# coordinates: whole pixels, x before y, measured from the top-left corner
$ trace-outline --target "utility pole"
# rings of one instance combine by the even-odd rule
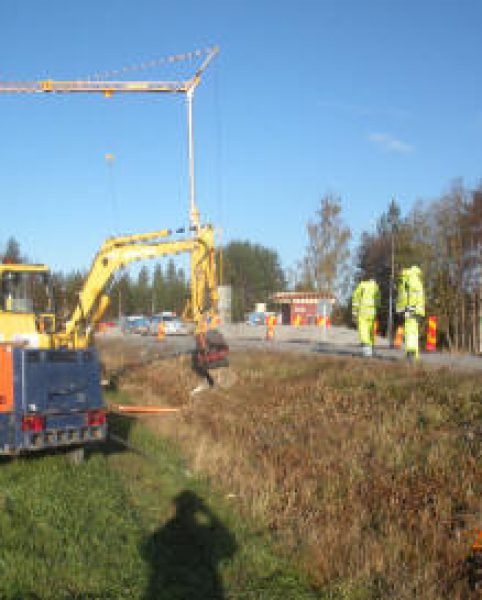
[[[389,293],[389,307],[387,328],[390,348],[394,348],[393,324],[394,326],[393,312],[394,314],[393,307],[394,281],[394,234],[395,224],[393,220],[393,215],[390,215],[390,225],[391,247],[391,268],[390,272]],[[395,202],[394,198],[392,202]]]
[[[477,315],[479,323],[478,340],[479,344],[478,350],[479,354],[482,354],[482,270],[480,257],[482,252],[482,242],[479,242],[478,246],[479,260],[478,275],[479,291],[478,308]]]
[[[119,285],[118,294],[118,314],[119,322],[121,321],[122,317],[122,291]]]

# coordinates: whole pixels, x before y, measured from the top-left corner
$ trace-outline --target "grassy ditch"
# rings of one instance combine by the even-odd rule
[[[320,592],[334,598],[361,599],[391,598],[404,599],[464,599],[480,597],[471,589],[470,545],[474,529],[482,526],[482,473],[481,450],[482,420],[482,388],[480,375],[388,364],[383,362],[320,357],[305,357],[269,352],[234,353],[232,369],[238,382],[232,387],[214,389],[191,399],[186,392],[196,384],[186,359],[178,358],[133,369],[124,375],[121,384],[137,402],[181,405],[184,409],[173,419],[146,418],[146,425],[180,445],[192,469],[208,477],[218,490],[230,494],[238,509],[270,536],[280,552],[304,571]]]
[[[319,598],[288,563],[272,551],[264,533],[251,527],[239,516],[226,495],[213,493],[207,485],[193,475],[188,466],[169,441],[162,440],[136,421],[113,415],[110,424],[112,431],[136,447],[136,453],[112,442],[94,449],[82,465],[72,466],[62,454],[38,456],[0,462],[0,599],[5,600],[46,600],[89,599],[198,600]]]

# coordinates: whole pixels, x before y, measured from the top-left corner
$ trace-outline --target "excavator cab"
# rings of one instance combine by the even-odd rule
[[[54,333],[56,325],[53,304],[53,296],[48,267],[44,265],[34,265],[5,263],[0,265],[0,342],[12,342],[38,348],[50,348],[50,335]]]

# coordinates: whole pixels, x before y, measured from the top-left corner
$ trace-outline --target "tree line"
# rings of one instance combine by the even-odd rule
[[[162,264],[156,263],[151,273],[147,266],[142,266],[138,271],[137,276],[126,270],[122,270],[117,273],[109,284],[107,292],[112,300],[105,314],[105,319],[113,319],[121,316],[137,314],[151,315],[164,310],[171,310],[181,315],[189,295],[189,284],[184,269],[177,267],[173,259],[169,259],[164,269]],[[79,270],[74,270],[67,273],[59,272],[52,272],[52,288],[55,306],[58,314],[65,318],[71,313],[75,306],[81,289],[88,272]],[[22,253],[19,242],[12,236],[7,242],[4,251],[0,253],[0,259],[19,263],[27,263],[32,262],[29,257]]]
[[[335,322],[351,324],[350,297],[355,285],[362,279],[374,276],[380,285],[382,296],[382,305],[379,317],[381,333],[387,333],[390,291],[394,302],[396,279],[402,268],[416,264],[422,268],[425,280],[427,313],[438,317],[439,341],[449,349],[477,351],[480,343],[479,324],[481,313],[482,184],[470,190],[460,181],[455,181],[447,192],[429,202],[419,202],[404,216],[396,200],[391,200],[376,222],[374,230],[362,233],[358,245],[352,245],[352,232],[343,219],[341,197],[330,193],[322,196],[314,215],[306,224],[307,243],[304,255],[293,267],[284,270],[277,250],[245,240],[234,240],[218,250],[218,269],[220,283],[232,286],[232,318],[238,322],[259,302],[267,302],[272,293],[289,289],[303,291],[322,291],[333,294],[338,300]],[[189,281],[185,272],[171,258],[164,267],[158,262],[152,270],[143,265],[135,276],[125,271],[116,275],[110,286],[111,305],[106,316],[110,318],[132,314],[152,314],[166,309],[181,313],[189,295]],[[53,276],[56,304],[60,312],[67,314],[72,310],[86,273],[75,271],[67,274],[55,272]],[[16,240],[9,238],[2,256],[20,261],[26,261]]]
[[[396,275],[404,267],[417,264],[421,267],[424,277],[426,296],[426,314],[438,317],[439,341],[451,350],[465,350],[477,352],[479,347],[479,320],[481,315],[482,184],[474,189],[467,189],[461,181],[455,181],[446,193],[429,202],[416,204],[405,217],[401,216],[400,207],[392,200],[387,209],[380,217],[374,233],[364,233],[356,257],[356,276],[358,280],[372,273],[381,287],[383,302],[381,313],[381,328],[386,329],[388,317],[388,301],[391,282],[391,254],[392,242]]]
[[[105,319],[113,319],[121,316],[137,314],[150,315],[166,310],[182,314],[190,293],[189,281],[183,269],[176,266],[174,260],[169,259],[164,269],[162,263],[156,263],[152,270],[143,265],[135,276],[127,271],[122,271],[115,275],[107,290],[111,299],[111,303],[105,314]],[[271,293],[286,289],[286,280],[278,253],[261,245],[245,241],[234,241],[218,250],[217,261],[218,265],[219,281],[232,287],[232,312],[234,320],[242,320],[246,312],[252,309],[256,302],[265,302]],[[73,309],[88,271],[75,270],[68,273],[54,272],[52,277],[54,300],[57,311],[62,317],[67,317]],[[9,238],[1,257],[16,262],[31,262],[28,257],[22,254],[19,242],[14,238]]]
[[[135,314],[152,315],[165,310],[169,310],[181,315],[189,295],[189,283],[186,277],[184,269],[177,267],[172,259],[167,262],[165,269],[160,263],[156,264],[151,272],[147,266],[142,266],[136,275],[132,275],[129,271],[122,271],[115,275],[109,286],[108,292],[111,301],[104,318],[110,320]],[[59,272],[53,275],[55,303],[62,314],[68,315],[74,306],[80,290],[87,274],[86,272],[75,271],[65,275]]]
[[[390,294],[395,305],[397,279],[402,269],[416,264],[421,267],[424,277],[426,297],[426,315],[437,316],[439,344],[451,350],[478,352],[480,345],[480,330],[482,290],[482,184],[472,189],[467,188],[461,180],[455,180],[446,193],[428,202],[418,201],[406,216],[393,198],[377,220],[374,231],[363,231],[358,247],[350,248],[351,231],[343,222],[341,199],[331,194],[322,196],[315,220],[307,223],[308,243],[305,256],[296,269],[295,289],[332,291],[338,299],[338,319],[346,324],[351,321],[350,296],[359,280],[374,277],[381,288],[382,304],[379,316],[380,332],[386,334],[388,329]],[[392,313],[396,325],[402,317]]]

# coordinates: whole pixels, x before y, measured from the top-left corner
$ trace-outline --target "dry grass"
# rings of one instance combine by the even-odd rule
[[[468,588],[466,560],[470,544],[470,530],[481,523],[481,469],[482,399],[480,375],[457,375],[447,370],[424,370],[383,363],[261,352],[234,354],[232,362],[238,381],[233,388],[212,390],[191,400],[187,391],[198,383],[185,357],[131,369],[122,382],[136,401],[180,405],[186,408],[176,417],[150,419],[150,426],[175,439],[183,448],[195,469],[206,474],[238,503],[240,510],[270,531],[282,550],[292,556],[319,586],[341,590],[350,598],[385,598],[464,599],[477,596]]]

